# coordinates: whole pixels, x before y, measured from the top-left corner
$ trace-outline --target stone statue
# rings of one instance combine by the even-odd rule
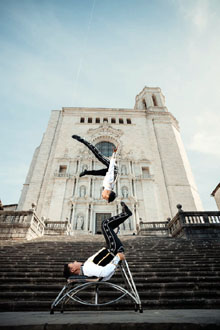
[[[122,186],[122,194],[123,198],[127,198],[128,196],[128,189],[125,185],[123,188]]]
[[[76,228],[78,230],[83,230],[84,228],[84,217],[82,215],[78,215],[77,217]]]
[[[123,175],[127,175],[127,169],[126,165],[122,165],[121,170],[121,174]]]
[[[124,223],[124,230],[132,230],[131,225],[131,219],[130,218],[125,222]]]
[[[80,189],[80,197],[85,197],[86,195],[86,187],[85,186],[81,186]]]

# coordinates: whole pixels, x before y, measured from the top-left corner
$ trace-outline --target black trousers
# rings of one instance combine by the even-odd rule
[[[127,207],[126,211],[123,212],[117,215],[104,220],[102,222],[101,228],[105,239],[108,250],[115,255],[119,252],[124,252],[124,248],[122,243],[114,231],[115,227],[116,228],[125,221],[128,217],[132,215],[132,213]]]
[[[110,160],[106,157],[102,155],[100,151],[93,145],[84,139],[77,135],[73,135],[72,138],[82,143],[86,146],[88,147],[88,148],[100,162],[104,164],[106,167],[102,169],[98,170],[93,170],[89,171],[89,170],[86,171],[86,175],[103,176],[105,176],[108,170],[110,164]],[[115,167],[115,175],[117,175],[117,167]]]

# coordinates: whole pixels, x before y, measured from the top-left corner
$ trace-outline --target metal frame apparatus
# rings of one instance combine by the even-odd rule
[[[50,314],[54,314],[54,310],[59,304],[61,307],[60,312],[63,313],[64,311],[64,307],[69,301],[73,301],[88,306],[104,306],[109,305],[115,303],[121,299],[126,296],[131,299],[134,304],[134,308],[137,313],[138,310],[141,314],[143,311],[140,298],[138,293],[131,273],[126,259],[119,264],[119,266],[126,288],[116,284],[109,282],[102,281],[101,278],[94,277],[90,277],[79,275],[75,275],[68,278],[67,283],[62,289],[51,305]],[[109,287],[119,292],[119,296],[109,301],[105,302],[99,302],[99,291],[101,287]],[[94,302],[90,302],[79,297],[78,294],[85,289],[91,287],[95,287]]]

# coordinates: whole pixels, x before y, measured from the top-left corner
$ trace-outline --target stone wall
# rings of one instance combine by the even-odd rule
[[[165,106],[165,99],[159,88],[145,88],[137,95],[134,109],[78,108],[64,108],[60,111],[53,111],[47,129],[40,146],[35,153],[22,193],[19,203],[19,210],[25,210],[33,201],[37,206],[36,211],[39,216],[54,221],[70,221],[73,232],[82,233],[96,233],[97,227],[96,222],[97,214],[102,213],[114,215],[121,212],[120,201],[124,200],[132,210],[133,214],[121,229],[121,234],[128,234],[137,233],[136,229],[140,222],[161,222],[175,215],[175,204],[183,203],[186,210],[201,210],[202,206],[180,135],[177,121]],[[116,186],[116,190],[118,197],[113,203],[107,204],[101,198],[102,178],[79,177],[80,172],[86,167],[90,169],[98,169],[102,166],[85,146],[70,138],[74,133],[84,137],[93,144],[103,141],[111,142],[118,147],[118,156],[119,174]]]

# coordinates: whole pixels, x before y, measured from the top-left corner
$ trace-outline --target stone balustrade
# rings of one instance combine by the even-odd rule
[[[0,211],[0,239],[27,239],[29,240],[44,235],[44,222],[38,218],[33,208],[32,210],[26,211]]]
[[[168,231],[167,226],[168,222],[167,221],[161,222],[145,222],[141,221],[139,224],[137,232],[138,235],[151,236],[168,236]]]
[[[53,221],[47,220],[43,223],[45,223],[45,229],[44,234],[47,235],[70,235],[71,231],[71,227],[68,220],[64,221]]]
[[[190,211],[192,212],[186,211],[186,212],[182,210],[182,207],[179,203],[177,206],[178,212],[172,220],[168,221],[168,225],[167,225],[170,236],[176,237],[193,238],[193,237],[204,238],[220,238],[220,211]]]

